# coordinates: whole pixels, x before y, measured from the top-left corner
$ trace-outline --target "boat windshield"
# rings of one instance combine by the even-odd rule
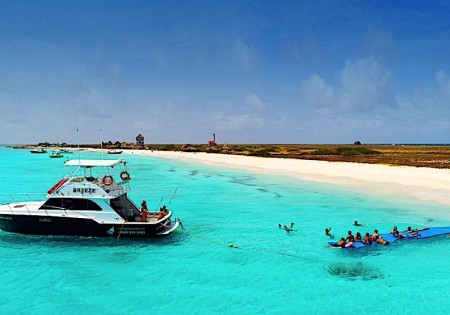
[[[83,210],[100,211],[103,209],[93,201],[88,199],[72,198],[49,198],[39,209],[52,210]]]

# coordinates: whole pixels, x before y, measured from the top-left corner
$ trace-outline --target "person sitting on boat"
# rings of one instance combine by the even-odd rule
[[[147,205],[145,200],[143,200],[141,204],[141,214],[142,220],[143,222],[147,222],[148,214],[148,210]]]
[[[168,210],[166,206],[167,205],[163,205],[163,207],[160,207],[160,212],[165,213],[163,214],[168,214]]]
[[[368,245],[372,245],[372,238],[369,233],[370,232],[366,232],[366,233],[363,243],[364,241],[364,244]]]
[[[354,240],[356,242],[363,242],[362,237],[360,233],[361,232],[357,232],[355,237]]]
[[[158,221],[159,220],[165,217],[168,213],[168,211],[165,205],[162,207],[161,207],[157,217]]]

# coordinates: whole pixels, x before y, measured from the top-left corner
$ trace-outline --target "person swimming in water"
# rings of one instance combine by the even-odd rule
[[[330,235],[331,227],[325,229],[325,234],[331,238],[332,239],[334,239],[334,237],[331,233]]]

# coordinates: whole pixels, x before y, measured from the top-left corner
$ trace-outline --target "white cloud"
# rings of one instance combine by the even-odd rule
[[[253,128],[258,128],[264,125],[264,121],[261,117],[254,116],[247,114],[243,114],[225,115],[221,112],[217,113],[215,118],[216,122],[216,126],[218,130],[241,130],[239,129],[247,130]]]
[[[363,40],[361,50],[363,56],[374,56],[379,63],[383,65],[387,65],[391,64],[395,61],[398,54],[393,34],[389,31],[383,29],[369,28]]]
[[[307,103],[314,106],[314,107],[325,108],[331,107],[333,102],[335,93],[332,86],[326,84],[325,80],[316,73],[310,77],[306,80],[302,82],[300,86],[302,96]]]
[[[368,111],[380,108],[397,106],[393,85],[391,72],[381,67],[373,57],[361,59],[355,61],[347,60],[340,74],[338,83],[335,87],[329,84],[319,75],[315,73],[306,80],[302,81],[300,85],[301,96],[305,103],[322,110],[325,109],[332,110],[333,108],[340,111]]]
[[[253,47],[252,47],[241,39],[240,38],[236,38],[234,42],[233,53],[233,58],[236,63],[246,71],[250,71],[253,69],[254,65],[255,55],[255,51]]]
[[[391,73],[383,69],[373,57],[363,59],[360,59],[354,62],[348,59],[340,75],[341,93],[341,104],[343,108],[361,110],[369,110],[377,107],[390,106],[396,106]]]
[[[250,92],[245,95],[245,104],[249,106],[251,110],[256,110],[260,111],[264,109],[264,105],[259,96],[251,92]]]
[[[450,97],[450,80],[443,69],[441,69],[436,73],[435,78],[435,79],[441,92],[444,93],[445,96]]]

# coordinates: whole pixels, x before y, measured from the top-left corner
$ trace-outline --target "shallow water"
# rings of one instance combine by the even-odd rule
[[[0,311],[4,313],[35,314],[89,314],[96,313],[119,314],[129,313],[176,314],[180,313],[199,314],[251,314],[314,313],[347,314],[352,313],[371,314],[432,312],[436,314],[448,314],[450,274],[450,239],[444,236],[421,240],[400,240],[389,246],[358,250],[325,249],[328,240],[323,230],[330,225],[336,237],[344,236],[349,228],[354,232],[388,231],[396,224],[400,228],[426,226],[450,226],[450,221],[440,218],[439,213],[448,213],[448,207],[368,196],[339,187],[279,176],[267,175],[170,160],[123,154],[120,158],[127,158],[132,179],[131,198],[137,203],[146,198],[149,207],[157,208],[159,204],[169,204],[175,216],[181,218],[185,228],[164,239],[150,240],[27,236],[0,231],[1,291]],[[1,192],[45,192],[58,180],[64,176],[63,159],[51,159],[46,155],[34,155],[27,151],[0,148]],[[279,229],[277,224],[287,225],[295,221],[294,230],[291,234]],[[99,158],[101,154],[82,152],[82,158]],[[356,229],[352,224],[354,219],[370,225]],[[0,202],[9,201],[9,196],[0,194]]]

